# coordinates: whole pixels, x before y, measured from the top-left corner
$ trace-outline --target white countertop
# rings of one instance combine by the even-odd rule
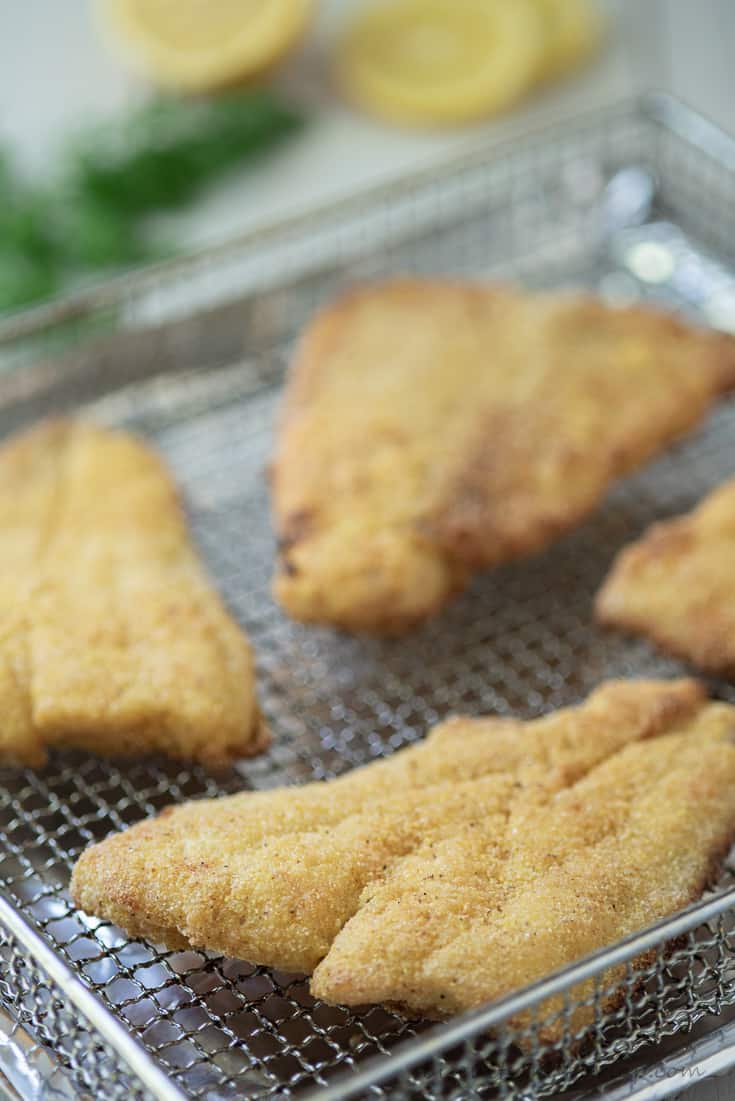
[[[623,41],[632,29],[625,20],[614,44],[594,68],[497,122],[457,130],[426,134],[399,130],[378,124],[343,105],[329,84],[328,39],[352,0],[322,0],[317,27],[298,56],[286,64],[279,79],[294,98],[311,109],[311,122],[303,133],[253,167],[239,172],[213,191],[190,213],[177,217],[175,228],[179,246],[200,244],[227,237],[246,226],[272,220],[288,212],[343,195],[373,181],[399,176],[412,168],[450,155],[454,151],[508,135],[519,127],[626,95],[634,87],[634,62]],[[0,49],[0,141],[10,142],[24,168],[36,175],[46,173],[63,136],[85,120],[108,117],[146,91],[105,48],[95,32],[86,0],[0,0],[9,10],[3,13]]]
[[[412,168],[446,158],[457,150],[500,139],[550,118],[577,113],[632,93],[636,88],[667,85],[723,122],[729,122],[727,25],[735,42],[735,6],[727,0],[707,0],[692,6],[684,0],[649,0],[644,6],[635,0],[607,0],[614,30],[609,47],[594,66],[497,121],[453,131],[426,133],[398,130],[377,123],[344,105],[329,84],[329,38],[354,0],[320,0],[318,24],[300,53],[286,64],[279,79],[291,96],[311,109],[311,121],[305,132],[252,167],[238,172],[210,192],[189,214],[177,215],[173,228],[180,247],[221,240],[244,228],[350,192],[370,182],[399,176]],[[110,117],[146,90],[103,45],[93,27],[88,0],[0,0],[0,143],[10,143],[23,167],[35,176],[46,173],[64,136],[86,120]]]
[[[587,71],[535,97],[528,104],[495,121],[455,131],[423,133],[390,129],[344,106],[329,84],[329,38],[354,0],[320,0],[318,24],[298,56],[288,61],[279,80],[295,99],[311,107],[312,121],[304,133],[251,169],[242,170],[213,192],[179,223],[181,245],[210,242],[250,225],[269,221],[285,213],[347,193],[372,181],[399,176],[411,168],[450,156],[454,151],[505,137],[550,117],[569,115],[632,93],[637,87],[666,86],[725,125],[735,129],[735,113],[730,88],[730,52],[735,39],[735,5],[729,0],[646,0],[605,0],[613,16],[614,35],[604,55]],[[0,0],[0,143],[9,143],[28,172],[44,175],[64,135],[87,120],[109,117],[146,91],[103,45],[93,27],[88,0]]]

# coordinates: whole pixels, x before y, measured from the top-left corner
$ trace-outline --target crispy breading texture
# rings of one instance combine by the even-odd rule
[[[596,599],[596,616],[602,623],[649,637],[661,648],[705,670],[735,680],[735,479],[731,479],[707,496],[693,512],[679,518],[653,525],[638,541],[623,549],[617,557]]]
[[[79,907],[171,947],[200,946],[285,970],[312,973],[312,992],[323,1000],[347,1004],[394,1002],[424,1015],[444,1015],[482,1004],[680,908],[698,895],[735,834],[735,707],[707,703],[697,682],[608,682],[583,704],[528,723],[503,719],[453,719],[436,728],[422,744],[328,782],[190,803],[168,810],[86,850],[73,871],[72,892]]]
[[[640,307],[612,310],[593,298],[560,294],[527,294],[510,288],[435,281],[398,280],[353,292],[322,312],[307,329],[295,358],[285,399],[273,466],[273,513],[281,552],[273,590],[286,611],[298,620],[328,622],[349,630],[399,634],[437,611],[475,572],[543,548],[593,510],[613,480],[631,470],[698,423],[718,395],[735,386],[735,342],[731,337],[693,329],[675,318]]]
[[[256,703],[252,654],[246,637],[226,611],[208,580],[190,542],[173,483],[161,460],[143,443],[127,433],[102,430],[79,421],[50,421],[11,440],[0,451],[0,600],[3,628],[0,637],[0,757],[31,765],[43,764],[48,746],[69,745],[104,754],[135,754],[155,751],[219,766],[267,745]]]

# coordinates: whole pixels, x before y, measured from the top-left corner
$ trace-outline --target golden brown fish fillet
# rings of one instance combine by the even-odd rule
[[[696,330],[671,317],[643,308],[612,309],[595,300],[574,295],[532,295],[508,288],[404,279],[350,293],[320,314],[307,330],[296,357],[286,395],[273,467],[273,510],[281,550],[274,594],[296,620],[329,622],[350,630],[400,633],[433,613],[477,571],[543,548],[596,507],[612,480],[636,467],[698,422],[718,395],[735,386],[735,342],[731,337]]]
[[[653,525],[642,537],[619,554],[597,598],[596,613],[600,622],[647,636],[665,650],[711,672],[735,679],[735,478],[713,491],[690,515]]]
[[[0,757],[35,766],[44,762],[47,746],[70,745],[109,755],[156,752],[218,765],[265,747],[255,696],[252,654],[246,637],[222,606],[192,548],[172,480],[160,459],[136,438],[73,421],[50,421],[9,441],[0,451],[0,572]]]
[[[696,681],[608,682],[578,708],[563,710],[536,721],[456,718],[441,725],[422,744],[328,782],[184,804],[111,837],[84,852],[74,871],[71,890],[79,907],[173,948],[192,944],[286,970],[313,972],[312,992],[327,1001],[351,1004],[393,1002],[423,1014],[442,1015],[480,1005],[684,906],[699,894],[735,833],[735,707],[708,703]]]

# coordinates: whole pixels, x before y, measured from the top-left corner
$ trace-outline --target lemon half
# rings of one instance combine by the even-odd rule
[[[98,7],[102,22],[139,60],[158,83],[188,91],[207,91],[239,82],[264,70],[286,53],[303,32],[313,8],[314,0],[100,0]]]
[[[382,0],[365,8],[351,24],[340,45],[337,60],[338,77],[348,94],[367,109],[392,120],[423,124],[458,123],[491,115],[510,106],[526,92],[538,76],[544,49],[544,20],[532,0]]]
[[[546,45],[539,75],[540,80],[553,79],[575,68],[594,52],[601,43],[604,28],[602,15],[599,6],[592,0],[535,0],[543,21],[546,40]]]

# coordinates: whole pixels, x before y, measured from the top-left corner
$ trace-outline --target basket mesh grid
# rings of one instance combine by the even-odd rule
[[[591,620],[591,600],[616,550],[655,519],[683,511],[735,468],[735,413],[724,405],[695,436],[613,490],[601,511],[546,553],[478,579],[463,597],[411,637],[396,641],[350,639],[288,622],[268,595],[273,548],[264,475],[284,366],[301,320],[346,281],[394,270],[516,275],[541,286],[576,282],[608,293],[611,286],[692,310],[703,300],[672,281],[648,284],[636,279],[614,241],[601,242],[592,221],[605,180],[626,163],[687,165],[650,226],[631,230],[643,239],[667,226],[669,246],[726,288],[729,276],[695,240],[676,204],[676,186],[688,193],[698,167],[685,143],[631,111],[557,140],[531,145],[494,166],[477,165],[442,186],[429,184],[409,202],[416,234],[371,252],[369,219],[343,233],[341,262],[241,308],[250,330],[222,342],[223,351],[181,370],[175,349],[198,344],[190,329],[167,343],[172,363],[146,382],[162,344],[151,341],[148,365],[109,356],[102,371],[93,357],[66,392],[47,387],[0,409],[4,429],[63,405],[142,432],[167,456],[182,489],[197,542],[228,604],[250,633],[257,655],[261,704],[276,736],[272,752],[223,778],[167,762],[108,762],[73,753],[58,754],[42,772],[0,769],[0,883],[11,900],[109,1009],[136,1035],[184,1095],[192,1098],[279,1097],[327,1086],[340,1074],[424,1031],[427,1025],[378,1006],[355,1012],[314,1002],[305,979],[193,951],[164,953],[74,909],[66,892],[71,864],[87,845],[177,800],[331,776],[421,738],[430,726],[452,712],[535,715],[579,700],[606,676],[675,675],[682,668],[643,643],[599,631]],[[550,1094],[735,1002],[734,933],[728,912],[611,974],[601,967],[594,979],[477,1036],[469,1025],[460,1043],[369,1088],[369,1096],[534,1098]],[[59,1079],[93,1095],[144,1097],[119,1060],[73,1011],[14,940],[0,931],[0,1001],[29,1036],[30,1062],[50,1089]],[[575,1033],[571,1011],[586,1004],[591,1026]],[[394,229],[390,201],[370,214]],[[561,1038],[550,1042],[545,1027],[553,1017],[561,1023]],[[717,193],[714,168],[701,159],[712,193]],[[715,684],[717,694],[735,700],[734,689]]]
[[[47,1101],[68,1101],[77,1097],[104,1096],[112,1101],[150,1101],[150,1095],[136,1082],[115,1052],[101,1041],[66,1003],[60,991],[52,984],[44,971],[12,934],[3,929],[0,933],[0,964],[3,970],[0,985],[2,1044],[2,1062],[5,1079],[24,1101],[42,1097]]]

